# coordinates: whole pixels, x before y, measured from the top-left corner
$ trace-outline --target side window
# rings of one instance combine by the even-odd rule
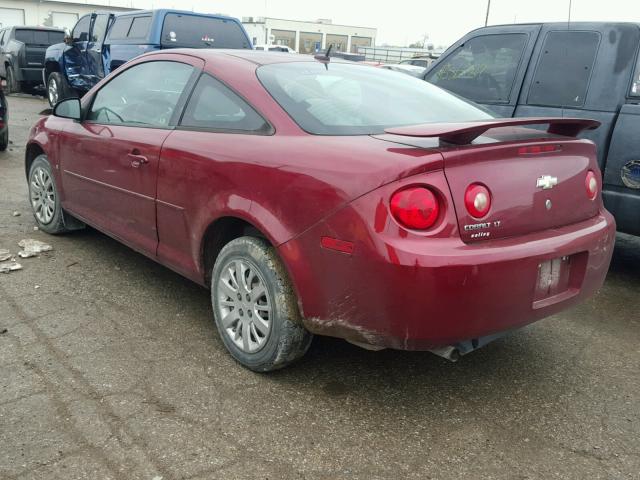
[[[102,43],[105,37],[109,15],[103,14],[99,14],[96,18],[94,22],[93,27],[91,34],[91,41],[97,43]]]
[[[182,63],[166,61],[150,61],[129,68],[116,77],[99,90],[94,99],[87,119],[102,124],[120,124],[142,126],[167,127],[181,95],[193,71],[193,67]]]
[[[454,52],[446,58],[425,77],[427,81],[454,93],[480,103],[508,103],[510,98],[515,78],[528,37],[526,34],[517,33],[515,34],[501,34],[480,36],[469,39]]]
[[[631,90],[630,92],[630,96],[635,97],[640,97],[640,57],[639,55],[637,66],[635,70],[634,76],[632,80]]]
[[[82,17],[75,26],[72,33],[72,38],[76,41],[83,42],[88,41],[89,35],[90,19],[90,15],[85,15],[87,16]]]
[[[532,105],[580,107],[584,105],[588,84],[593,68],[601,36],[596,32],[572,31],[555,31],[547,34],[530,89],[527,103]]]
[[[131,27],[129,31],[128,38],[144,38],[147,36],[151,23],[151,16],[145,16],[141,17],[135,17],[132,22]]]
[[[115,21],[112,26],[109,33],[109,39],[123,39],[127,38],[128,33],[132,23],[133,17],[116,17]]]
[[[223,84],[209,75],[203,74],[197,84],[184,112],[180,125],[186,127],[204,128],[218,130],[224,130],[250,132],[267,132],[270,127],[265,121],[255,110]]]

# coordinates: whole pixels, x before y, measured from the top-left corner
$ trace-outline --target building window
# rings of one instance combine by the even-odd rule
[[[322,49],[322,33],[300,32],[300,37],[298,49],[298,52],[304,54],[312,54],[317,52]]]
[[[274,37],[273,44],[287,46],[295,50],[295,42],[296,32],[294,31],[283,30],[271,29],[271,35]]]
[[[327,49],[330,45],[334,45],[333,46],[332,50],[337,51],[344,52],[347,50],[348,36],[344,35],[326,34],[326,47]]]
[[[351,53],[358,53],[358,47],[368,47],[372,46],[372,38],[368,37],[351,36]]]

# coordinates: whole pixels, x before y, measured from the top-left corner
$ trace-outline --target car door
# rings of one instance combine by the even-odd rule
[[[173,119],[203,62],[192,57],[173,55],[159,55],[133,64],[111,79],[83,102],[85,119],[80,122],[70,121],[61,134],[59,150],[64,196],[63,206],[88,223],[114,236],[147,255],[155,255],[157,244],[156,215],[156,186],[160,149],[173,127]]]
[[[272,139],[273,130],[266,120],[247,102],[228,87],[208,73],[202,73],[185,108],[180,123],[167,139],[162,149],[158,181],[157,200],[159,245],[158,250],[158,259],[185,275],[197,281],[200,273],[199,252],[203,226],[211,220],[207,207],[213,204],[219,209],[224,209],[217,192],[228,192],[235,179],[242,176],[247,167],[242,163],[244,152],[262,152]],[[231,200],[237,205],[243,204],[246,200],[238,196]]]
[[[72,44],[64,50],[63,56],[64,60],[65,76],[69,84],[73,87],[80,90],[85,91],[89,89],[89,84],[82,73],[86,71],[84,54],[89,38],[89,33],[92,18],[95,14],[90,15],[86,15],[79,19],[72,31]]]
[[[103,58],[103,46],[108,28],[113,20],[114,14],[99,13],[93,17],[89,34],[89,37],[84,54],[85,58],[83,65],[86,70],[84,74],[92,86],[105,76],[105,67]]]
[[[516,25],[484,28],[467,35],[449,49],[425,74],[425,80],[447,90],[487,107],[502,117],[511,117],[516,107],[520,90],[530,57],[540,30],[541,25]]]

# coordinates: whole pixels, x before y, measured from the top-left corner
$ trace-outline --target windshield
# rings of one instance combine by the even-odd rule
[[[297,62],[265,65],[257,68],[257,75],[267,90],[302,129],[312,134],[331,135],[381,134],[387,127],[440,122],[458,122],[493,118],[490,114],[471,103],[417,78],[405,74],[364,65],[337,63],[324,64],[319,62]]]

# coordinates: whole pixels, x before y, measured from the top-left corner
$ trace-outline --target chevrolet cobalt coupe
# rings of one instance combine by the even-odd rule
[[[58,103],[52,116],[40,119],[32,128],[25,154],[30,200],[39,228],[53,235],[89,224],[210,290],[215,322],[226,348],[242,365],[260,372],[284,366],[305,354],[313,334],[337,336],[364,347],[429,350],[454,360],[506,332],[555,313],[589,297],[602,285],[612,253],[616,225],[600,199],[601,179],[592,142],[575,138],[582,130],[596,128],[597,122],[581,119],[496,119],[476,106],[423,81],[399,73],[322,57],[286,56],[264,51],[178,50],[141,55],[101,81],[82,100],[68,99]]]

